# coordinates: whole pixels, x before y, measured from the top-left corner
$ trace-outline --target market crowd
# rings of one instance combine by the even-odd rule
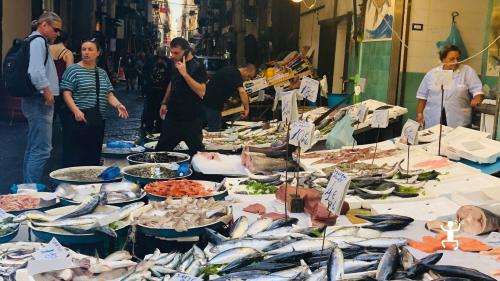
[[[97,61],[101,53],[101,48],[95,37],[83,40],[80,47],[81,61],[74,62],[73,53],[65,47],[68,35],[63,31],[63,21],[56,13],[46,12],[32,22],[32,33],[24,40],[29,48],[29,63],[25,74],[29,77],[26,82],[32,91],[22,95],[22,111],[28,122],[27,144],[23,164],[23,177],[25,183],[38,183],[42,181],[44,169],[52,150],[52,127],[55,116],[59,117],[62,125],[62,163],[64,167],[99,165],[105,129],[105,113],[109,105],[113,107],[120,118],[128,118],[127,107],[115,96],[115,90],[108,74],[105,70],[97,66]],[[249,101],[243,87],[243,81],[251,79],[256,75],[256,67],[250,64],[241,67],[227,66],[218,71],[209,81],[204,64],[197,60],[187,40],[179,37],[172,40],[170,46],[170,59],[165,48],[159,46],[154,57],[147,59],[142,54],[136,59],[130,53],[123,61],[128,88],[134,90],[136,83],[145,99],[141,128],[148,133],[161,133],[156,151],[171,151],[179,142],[184,141],[188,147],[191,155],[202,149],[203,128],[206,124],[211,132],[222,129],[222,113],[224,102],[234,94],[238,94],[244,109],[240,118],[246,118],[249,114]]]

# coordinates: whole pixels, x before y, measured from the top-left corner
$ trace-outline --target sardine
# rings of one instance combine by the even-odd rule
[[[188,266],[192,264],[194,260],[194,257],[191,253],[185,260],[181,260],[181,264],[177,267],[178,271],[182,272],[186,272],[186,270],[188,267]]]
[[[200,274],[201,266],[201,262],[198,260],[193,260],[195,261],[191,263],[186,270],[186,274],[190,275],[191,276],[198,276],[199,272]]]
[[[100,201],[100,197],[98,196],[91,196],[87,201],[83,202],[77,206],[74,210],[62,216],[58,217],[57,221],[58,220],[62,220],[81,216],[92,213],[97,207],[98,206]]]
[[[306,240],[301,240],[287,245],[281,248],[280,248],[267,252],[272,255],[285,253],[295,251],[314,251],[322,249],[322,248],[327,249],[331,248],[335,246],[335,243],[328,241],[330,240],[325,240],[323,245],[323,240],[321,239],[310,239]]]
[[[375,278],[378,280],[383,280],[381,281],[389,280],[396,269],[399,261],[399,251],[397,245],[391,245],[386,251],[381,259],[379,264],[377,268],[377,272]]]
[[[344,258],[341,249],[337,247],[334,247],[330,254],[330,256],[327,265],[327,277],[329,281],[333,281],[342,280],[344,273]]]
[[[384,221],[375,223],[370,225],[365,225],[361,227],[365,228],[372,229],[384,232],[387,231],[392,231],[399,230],[403,229],[411,223],[407,221],[393,220],[387,220],[389,221]]]
[[[248,228],[246,235],[251,236],[252,236],[265,231],[272,225],[273,221],[271,218],[262,218],[264,219],[259,219],[252,223]]]
[[[459,266],[447,265],[430,265],[429,268],[433,271],[441,275],[452,277],[456,277],[465,278],[469,279],[473,281],[495,281],[496,279],[479,271],[475,269],[467,268]]]
[[[206,264],[206,260],[207,258],[204,252],[198,246],[194,245],[193,244],[194,253],[193,253],[196,259],[198,259],[201,263],[202,265]]]
[[[414,219],[410,217],[398,215],[388,214],[381,214],[377,215],[354,215],[357,217],[365,220],[369,222],[374,223],[385,221],[394,220],[402,221],[406,221],[410,223],[414,221]]]
[[[249,225],[248,218],[245,216],[240,216],[231,226],[229,232],[231,238],[233,239],[237,239],[243,237],[243,236],[247,230]]]
[[[216,255],[216,256],[209,260],[208,264],[214,265],[217,264],[227,264],[234,261],[241,259],[249,255],[259,253],[258,251],[252,248],[246,247],[240,247],[238,248],[234,248],[220,253]]]

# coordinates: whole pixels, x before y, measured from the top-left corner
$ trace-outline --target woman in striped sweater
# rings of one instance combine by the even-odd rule
[[[114,89],[105,71],[96,65],[97,59],[100,53],[100,49],[98,44],[94,38],[83,42],[81,48],[82,60],[79,62],[68,67],[64,73],[60,86],[66,106],[62,114],[63,136],[63,164],[65,167],[76,166],[99,165],[104,133],[104,115],[108,104],[114,107],[117,111],[119,117],[124,118],[128,118],[128,113],[126,107],[113,95]]]

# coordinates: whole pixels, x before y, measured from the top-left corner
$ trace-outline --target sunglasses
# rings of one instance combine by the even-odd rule
[[[97,43],[97,39],[95,38],[91,38],[89,39],[85,39],[81,41],[82,44],[88,42]]]

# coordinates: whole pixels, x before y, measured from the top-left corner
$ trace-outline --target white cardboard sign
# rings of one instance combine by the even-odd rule
[[[433,78],[431,83],[431,88],[435,90],[440,90],[442,85],[445,90],[447,89],[451,89],[453,85],[453,71],[451,70],[438,70],[433,73]]]
[[[326,189],[322,195],[321,202],[326,205],[329,210],[335,214],[339,216],[341,210],[342,204],[344,200],[349,187],[350,181],[351,181],[350,177],[338,169],[335,169],[332,174]]]
[[[313,138],[315,127],[314,123],[307,121],[303,120],[299,120],[292,123],[290,128],[289,141],[290,144],[304,148],[308,148],[312,146]]]
[[[169,280],[174,281],[202,281],[202,279],[197,277],[192,277],[192,276],[180,273],[177,273]]]
[[[364,104],[360,104],[358,110],[357,117],[357,121],[360,123],[364,123],[368,114],[368,107]]]
[[[30,275],[59,270],[75,267],[73,264],[68,251],[57,241],[54,237],[47,245],[39,249],[32,254],[33,260],[28,261],[27,270]]]
[[[282,106],[282,120],[286,123],[284,124],[289,124],[294,122],[298,120],[298,112],[297,103],[296,92],[294,89],[293,91],[283,92],[281,92]]]
[[[418,144],[418,132],[420,125],[419,123],[413,120],[410,119],[409,118],[403,127],[402,132],[400,139],[400,142],[406,144],[414,145]]]
[[[301,81],[300,87],[299,90],[299,95],[303,97],[312,102],[315,102],[317,98],[317,95],[319,87],[319,81],[316,80],[308,77],[303,77]]]
[[[389,119],[389,110],[385,109],[386,110],[375,110],[373,113],[371,128],[386,128],[388,127]]]

